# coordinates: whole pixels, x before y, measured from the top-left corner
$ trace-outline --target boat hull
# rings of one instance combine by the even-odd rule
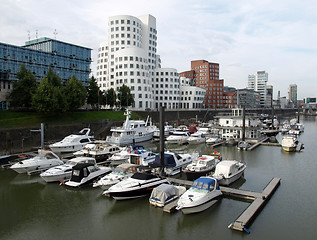
[[[221,195],[219,195],[214,198],[213,198],[206,202],[200,203],[196,205],[181,208],[182,213],[185,214],[189,214],[201,212],[209,208],[215,204],[220,198],[221,200]]]
[[[206,176],[209,175],[214,168],[211,169],[203,171],[183,171],[186,175],[187,180],[188,180],[192,181],[197,179],[202,176]]]
[[[236,181],[241,177],[242,177],[244,173],[244,168],[243,170],[238,172],[234,175],[231,176],[233,177],[228,178],[224,178],[219,181],[220,186],[221,185],[223,185],[227,186]]]
[[[71,172],[67,173],[58,175],[40,175],[41,177],[44,181],[50,183],[48,182],[53,182],[68,181],[71,177]]]

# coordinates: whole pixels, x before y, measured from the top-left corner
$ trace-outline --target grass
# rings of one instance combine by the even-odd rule
[[[33,112],[24,112],[4,111],[0,111],[0,128],[10,128],[29,127],[38,126],[42,123],[57,124],[68,124],[76,122],[89,122],[101,120],[105,119],[112,120],[125,120],[124,111],[92,111],[74,112],[60,113],[48,115],[44,115],[39,113]],[[132,118],[138,117],[135,113],[132,113]]]

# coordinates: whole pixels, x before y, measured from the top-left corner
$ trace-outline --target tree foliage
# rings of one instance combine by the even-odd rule
[[[92,76],[89,81],[89,85],[87,91],[87,103],[90,104],[95,109],[98,104],[99,92],[99,88],[96,82],[96,79]]]
[[[131,96],[130,88],[124,84],[120,87],[118,94],[117,95],[118,101],[118,105],[120,105],[122,107],[126,107],[130,106],[134,103],[134,99],[132,95]]]
[[[16,108],[23,108],[27,110],[29,110],[32,106],[32,97],[35,92],[37,87],[37,83],[35,78],[33,74],[28,70],[26,68],[24,64],[21,64],[20,70],[17,74],[17,78],[20,80],[13,83],[13,89],[11,92],[8,97],[8,101],[10,102],[10,106]]]
[[[66,111],[66,103],[65,96],[61,83],[61,79],[56,75],[57,74],[50,69],[49,70],[47,76],[42,79],[34,95],[33,96],[33,105],[35,109],[39,112],[46,113],[44,114],[51,113],[62,112]]]
[[[113,108],[115,106],[116,102],[116,94],[114,89],[112,88],[108,89],[104,94],[105,97],[104,98],[103,104],[106,105],[110,106],[110,108]]]
[[[74,76],[69,80],[68,80],[64,89],[65,98],[66,102],[66,110],[68,111],[72,111],[76,110],[80,107],[84,105],[86,99],[86,95],[87,95],[86,89],[78,79]]]

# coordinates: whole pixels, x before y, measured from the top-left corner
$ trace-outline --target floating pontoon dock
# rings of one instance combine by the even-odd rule
[[[245,210],[236,220],[235,222],[230,224],[228,228],[241,231],[247,231],[247,228],[252,222],[261,209],[262,209],[274,192],[280,184],[280,178],[273,178],[264,189],[261,193],[237,189],[226,187],[221,186],[220,189],[225,197],[234,198],[239,200],[243,200],[252,201],[252,202]],[[190,181],[171,178],[167,178],[170,182],[181,185],[189,186],[193,183]],[[177,201],[176,201],[164,207],[163,211],[167,212],[171,212],[177,206]]]

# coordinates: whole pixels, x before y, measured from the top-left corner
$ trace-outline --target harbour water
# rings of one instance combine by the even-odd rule
[[[184,216],[181,212],[165,213],[160,209],[149,205],[147,198],[123,201],[118,201],[101,196],[102,190],[90,187],[79,189],[70,189],[58,184],[47,184],[38,176],[30,176],[23,174],[19,174],[7,169],[0,169],[0,239],[5,240],[28,239],[43,239],[47,240],[66,239],[127,239],[131,240],[148,239],[154,240],[159,239],[258,239],[315,239],[317,214],[317,173],[317,121],[315,117],[300,119],[305,125],[305,130],[299,138],[306,148],[302,152],[290,153],[284,152],[280,147],[270,146],[260,146],[252,151],[239,151],[234,147],[221,146],[213,149],[204,144],[195,146],[177,146],[177,151],[198,151],[202,154],[208,154],[215,150],[220,151],[224,159],[235,159],[247,162],[244,178],[233,184],[232,187],[260,192],[273,177],[281,177],[281,184],[270,200],[249,228],[250,234],[235,231],[227,228],[243,211],[250,203],[224,198],[211,208],[203,212]],[[158,150],[160,146],[146,142],[145,146],[154,150]],[[276,138],[281,142],[281,135]]]

